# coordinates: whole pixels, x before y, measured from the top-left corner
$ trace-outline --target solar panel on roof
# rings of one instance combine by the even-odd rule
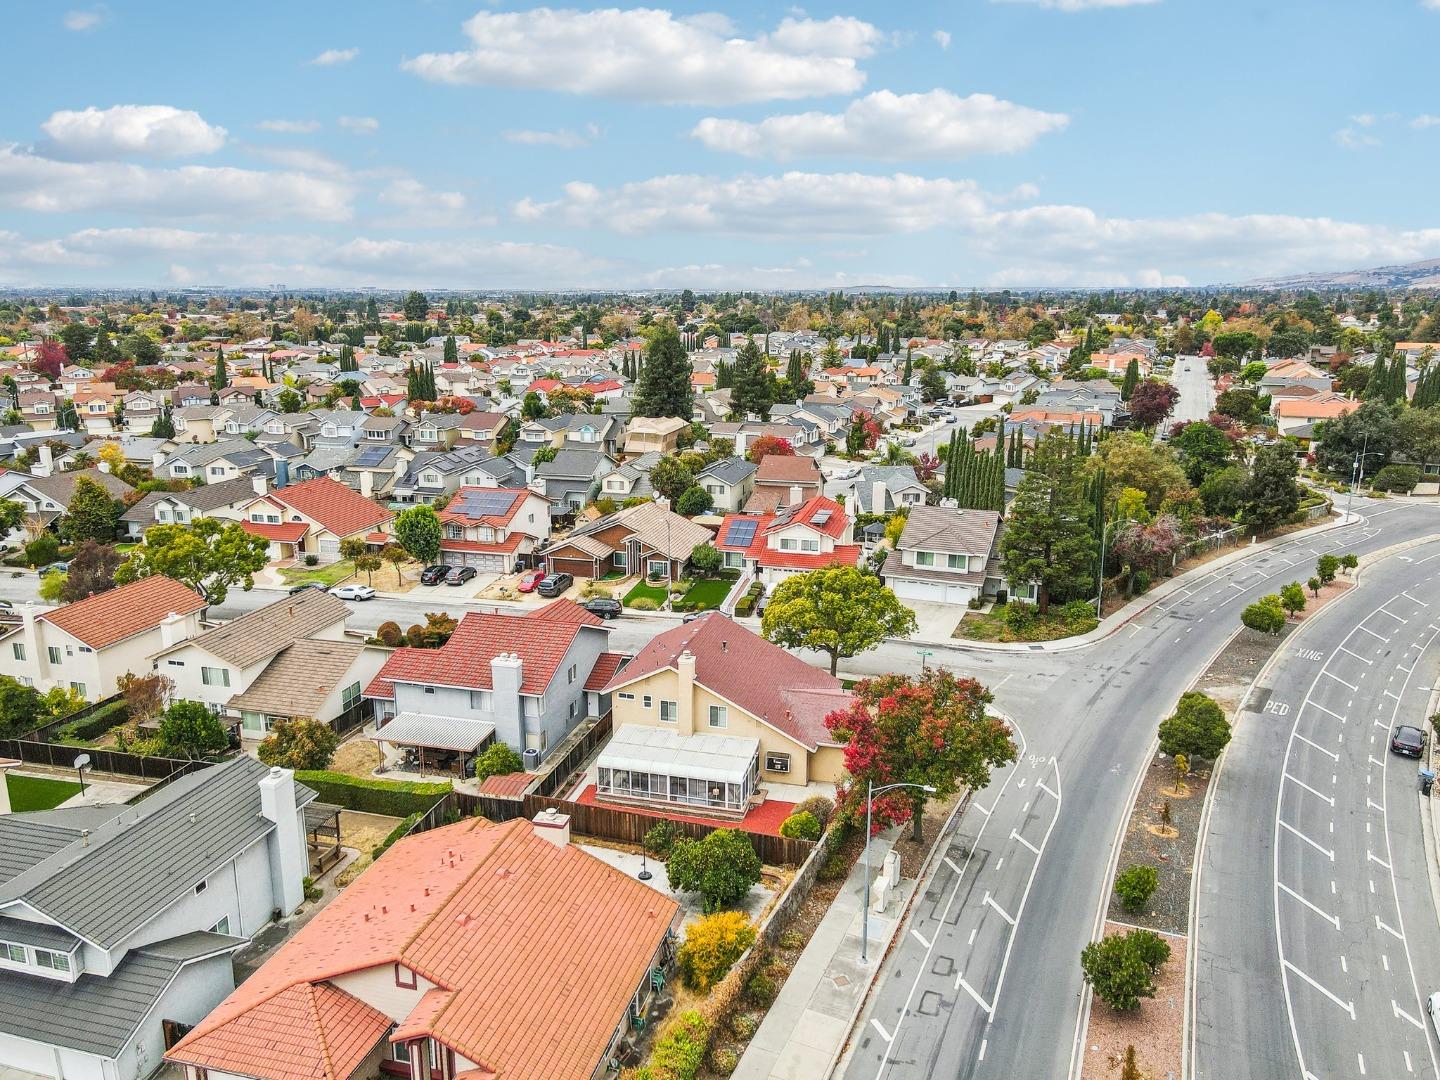
[[[833,512],[829,509],[823,509],[815,514],[812,519],[812,524],[819,526],[823,526],[829,522]]]
[[[748,546],[753,542],[758,522],[753,520],[737,519],[728,526],[725,543],[737,546]]]
[[[465,516],[473,518],[492,516],[502,514],[509,510],[514,501],[515,496],[509,492],[486,490],[466,493],[460,510]]]
[[[368,447],[363,449],[357,460],[357,465],[361,467],[371,467],[382,463],[390,453],[390,447]]]

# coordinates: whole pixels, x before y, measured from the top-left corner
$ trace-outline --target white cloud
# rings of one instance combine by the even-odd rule
[[[1353,125],[1361,127],[1373,127],[1377,122],[1378,118],[1373,114],[1364,113],[1351,116],[1350,121]]]
[[[312,120],[301,120],[271,119],[259,122],[256,126],[260,129],[272,132],[286,134],[305,134],[312,133],[320,128],[320,122]]]
[[[1348,150],[1355,150],[1382,145],[1382,139],[1354,127],[1344,127],[1333,133],[1333,139],[1341,147]]]
[[[1410,121],[1410,127],[1420,130],[1426,129],[1435,126],[1440,126],[1440,116],[1429,114],[1419,114]],[[1436,1],[1440,4],[1440,0]]]
[[[1062,129],[1069,121],[1064,114],[1044,112],[981,93],[961,97],[940,88],[927,93],[899,95],[883,90],[852,101],[842,114],[812,112],[771,117],[757,123],[714,117],[702,119],[690,134],[711,149],[783,160],[819,156],[838,156],[901,160],[932,158],[954,159],[982,153],[1007,153],[1024,149],[1045,133]]]
[[[581,10],[541,8],[523,12],[479,12],[463,25],[473,45],[464,51],[422,54],[401,64],[407,70],[432,82],[541,89],[669,104],[724,105],[856,92],[866,80],[856,61],[871,54],[886,37],[869,23],[841,17],[820,21],[790,17],[783,21],[772,36],[738,37],[724,16],[711,14],[678,17],[668,10],[652,8]]]
[[[379,223],[389,228],[453,228],[493,224],[493,217],[469,212],[467,198],[460,192],[435,191],[410,176],[394,180],[377,195],[377,200],[383,207],[394,212],[394,216]]]
[[[566,184],[561,198],[550,203],[524,199],[514,206],[517,218],[582,228],[605,228],[628,234],[673,230],[751,234],[878,234],[919,231],[942,226],[954,218],[975,218],[986,211],[990,202],[973,181],[925,178],[903,174],[886,176],[790,172],[777,176],[745,176],[729,179],[692,175],[670,175],[625,184],[607,191],[582,181]]]
[[[334,176],[350,176],[350,171],[346,166],[325,154],[314,149],[291,146],[250,146],[244,147],[247,154],[279,166],[285,170]]]
[[[370,135],[378,131],[380,124],[377,118],[365,116],[341,116],[338,121],[340,127],[354,134],[363,135]]]
[[[942,29],[938,29],[932,32],[932,37],[942,50],[949,50],[952,40],[952,35],[947,31]]]
[[[1157,0],[993,0],[991,2],[1030,3],[1044,8],[1067,12],[1128,7],[1146,5],[1159,2]]]
[[[352,188],[344,182],[300,172],[265,172],[229,167],[189,166],[165,169],[118,162],[77,163],[52,160],[11,145],[0,145],[0,206],[41,213],[124,212],[158,216],[199,217],[243,215],[267,219],[292,218],[338,221],[351,217]]]
[[[507,141],[519,144],[548,146],[566,149],[573,149],[587,146],[601,134],[599,126],[590,122],[580,130],[565,129],[551,130],[511,130],[503,132],[503,138]]]
[[[323,51],[308,62],[313,66],[336,66],[345,64],[354,60],[359,54],[359,48],[336,49],[332,48]]]
[[[62,24],[66,30],[74,32],[84,32],[94,29],[104,22],[107,13],[103,6],[97,6],[89,9],[79,9],[66,12],[62,18]]]
[[[110,160],[126,156],[178,157],[215,152],[224,144],[227,135],[225,128],[207,123],[197,112],[163,105],[118,105],[103,110],[92,106],[81,111],[67,110],[54,112],[41,127],[48,138],[42,149],[50,155],[71,160]]]
[[[1432,10],[1440,11],[1440,0],[1422,0],[1422,7]]]

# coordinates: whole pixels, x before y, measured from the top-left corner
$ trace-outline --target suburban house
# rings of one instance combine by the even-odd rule
[[[649,453],[668,455],[678,452],[680,434],[691,426],[686,421],[675,417],[632,417],[626,425],[622,449],[627,456],[634,456]]]
[[[649,479],[650,472],[661,459],[661,454],[650,452],[623,462],[612,471],[605,475],[601,482],[600,495],[619,503],[632,498],[654,498],[654,490]]]
[[[696,474],[695,483],[703,488],[712,498],[714,511],[720,513],[739,511],[744,507],[754,489],[757,466],[742,457],[734,456],[715,461]]]
[[[992,511],[921,506],[911,509],[896,548],[889,553],[880,574],[888,586],[901,598],[961,605],[1002,588],[998,568],[989,569],[999,537],[1000,515]],[[1014,593],[1022,599],[1034,593],[1031,585]]]
[[[216,483],[251,475],[274,476],[276,456],[265,448],[256,445],[242,437],[230,437],[219,441],[182,445],[154,469],[155,476],[160,479],[193,480]]]
[[[315,793],[295,783],[291,773],[242,757],[177,779],[137,803],[0,815],[0,1067],[7,1075],[50,1077],[56,1080],[144,1080],[162,1065],[168,1028],[198,1023],[235,988],[231,957],[278,914],[289,915],[302,904],[308,864],[304,814]]]
[[[34,516],[48,526],[65,513],[73,496],[76,484],[82,476],[99,483],[114,500],[119,500],[135,489],[108,471],[96,468],[64,472],[50,472],[46,475],[35,474],[24,477],[24,482],[6,496],[22,505],[27,517]],[[45,462],[51,454],[50,446],[42,447],[40,468],[45,468]]]
[[[710,543],[713,535],[708,528],[680,515],[657,503],[651,502],[628,507],[578,527],[543,551],[545,566],[550,573],[565,572],[577,577],[600,578],[614,571],[657,579],[675,580],[683,576],[684,567],[696,546]]]
[[[266,485],[265,478],[240,478],[178,492],[152,492],[147,494],[121,515],[120,520],[131,537],[138,539],[148,527],[159,524],[189,523],[201,517],[239,520],[242,508],[248,506]]]
[[[566,448],[557,451],[553,459],[534,466],[531,487],[549,499],[558,512],[576,511],[587,503],[598,486],[598,480],[616,467],[614,459],[599,450],[582,450]]]
[[[845,776],[842,750],[824,726],[826,715],[849,707],[851,696],[839,680],[723,616],[712,612],[657,636],[611,679],[604,689],[613,696],[614,737],[601,751],[596,793],[599,798],[692,807],[706,813],[743,813],[759,785],[767,783],[802,788],[811,782],[835,784]]]
[[[442,528],[440,563],[452,566],[471,566],[482,572],[507,573],[519,561],[528,559],[535,547],[549,536],[550,508],[547,499],[528,489],[461,487],[439,516]]]
[[[1276,420],[1278,430],[1281,435],[1286,435],[1297,429],[1304,428],[1324,420],[1338,419],[1359,407],[1360,402],[1332,393],[1325,393],[1306,398],[1292,398],[1276,397],[1272,399],[1271,412]]]
[[[900,509],[923,505],[929,492],[925,485],[917,479],[914,468],[907,465],[894,466],[871,465],[862,467],[858,476],[847,482],[845,505],[856,514],[888,514]]]
[[[443,414],[425,413],[410,427],[409,436],[411,445],[417,449],[433,450],[438,449],[448,450],[453,447],[459,438],[460,428],[462,418],[456,413]]]
[[[270,560],[278,561],[314,554],[324,563],[339,559],[341,542],[351,537],[359,537],[374,545],[388,542],[388,528],[393,516],[390,511],[334,479],[322,477],[257,496],[242,511],[242,523],[247,532],[268,539]]]
[[[166,1059],[184,1067],[186,1080],[249,1078],[253,1080],[368,1080],[381,1075],[420,1080],[587,1080],[614,1074],[619,1047],[658,989],[651,972],[664,969],[672,957],[681,912],[676,902],[569,842],[568,818],[491,824],[471,819],[401,839],[172,1048]]]
[[[364,697],[376,701],[377,730],[371,734],[389,763],[459,775],[470,771],[470,759],[492,741],[502,742],[523,755],[528,772],[589,715],[599,716],[606,702],[584,688],[606,651],[608,633],[602,620],[563,598],[523,616],[466,612],[450,639],[438,648],[397,648],[365,689]]]
[[[823,494],[823,476],[814,460],[807,457],[770,454],[761,459],[755,472],[753,489],[743,508],[744,512],[756,514],[772,513],[787,506],[795,505]]]
[[[729,514],[722,522],[715,541],[726,566],[755,574],[771,587],[790,575],[835,565],[857,566],[862,554],[862,546],[851,543],[851,520],[837,502],[823,496],[810,499],[774,514]]]
[[[449,452],[423,451],[415,454],[404,473],[394,484],[394,493],[400,501],[430,503],[453,493],[463,486],[492,486],[503,487],[525,482],[525,475],[510,458],[494,458],[484,446],[467,444]],[[371,448],[375,454],[379,454],[379,448]]]
[[[150,657],[158,651],[199,633],[201,615],[207,603],[198,593],[168,577],[156,575],[53,609],[43,609],[30,602],[19,606],[20,622],[8,625],[0,637],[0,675],[8,675],[43,692],[57,686],[66,687],[93,702],[115,693],[119,679],[127,673],[144,674],[151,670]]]
[[[214,712],[239,722],[242,737],[262,739],[277,721],[300,718],[318,720],[344,732],[359,726],[369,711],[360,694],[382,666],[389,653],[345,638],[349,606],[330,594],[313,589],[299,592],[247,613],[206,632],[160,650],[153,658],[154,669],[174,681],[173,697],[204,702]]]
[[[621,425],[614,417],[584,413],[573,413],[527,421],[520,427],[518,439],[520,444],[532,447],[550,446],[558,450],[564,448],[583,450],[597,449],[609,455],[615,455]]]
[[[476,412],[463,415],[459,427],[459,439],[461,444],[476,444],[489,448],[493,447],[509,421],[505,414],[496,412]]]

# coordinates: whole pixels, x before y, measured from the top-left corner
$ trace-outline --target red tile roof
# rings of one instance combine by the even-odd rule
[[[602,691],[607,684],[630,658],[628,654],[606,652],[601,654],[597,659],[595,665],[582,688],[587,691]]]
[[[365,690],[365,697],[392,699],[395,682],[493,690],[490,660],[503,653],[514,653],[522,657],[522,694],[541,695],[550,684],[572,643],[583,628],[603,625],[602,621],[585,611],[586,621],[559,612],[546,617],[543,608],[527,617],[473,612],[464,615],[452,637],[439,649],[397,648]]]
[[[837,539],[848,533],[850,520],[840,504],[824,496],[815,496],[782,512],[766,527],[767,531],[795,525],[803,525]],[[822,524],[814,520],[828,511],[828,517]]]
[[[343,484],[328,477],[320,477],[302,483],[271,491],[269,497],[312,519],[337,536],[343,538],[389,521],[394,517],[391,512]]]
[[[441,990],[426,993],[401,1023],[406,1032],[433,1038],[489,1073],[511,1080],[588,1080],[600,1063],[679,908],[674,901],[579,849],[540,838],[526,819],[490,826],[473,819],[403,839],[320,912],[167,1054],[167,1059],[268,1080],[341,1080],[357,1065],[352,1048],[373,1035],[372,1047],[385,1035],[373,1017],[336,1016],[347,1008],[334,986],[324,986],[325,1009],[311,1009],[303,996],[349,973],[401,964]],[[596,948],[596,926],[605,927],[603,947]]]
[[[290,522],[278,524],[270,524],[247,521],[241,521],[242,528],[248,533],[273,541],[294,543],[300,541],[309,530],[309,525],[303,522]]]
[[[757,483],[812,483],[821,481],[821,473],[816,463],[808,457],[774,454],[767,454],[758,464],[755,478]]]
[[[206,601],[192,589],[168,577],[155,575],[67,605],[40,616],[93,649],[101,649],[140,632],[156,627],[171,613],[184,615],[204,609]]]
[[[652,639],[604,688],[608,693],[662,670],[675,669],[680,652],[689,651],[696,659],[696,682],[812,750],[822,744],[836,744],[822,722],[827,713],[848,707],[852,695],[844,689],[839,680],[722,616],[712,614],[668,631]]]
[[[811,553],[782,551],[763,547],[755,558],[759,566],[765,568],[808,570],[821,569],[834,565],[857,566],[863,551],[859,545],[836,545],[832,552]]]
[[[605,625],[604,620],[586,609],[574,600],[562,597],[527,613],[524,617],[532,619],[601,627]]]
[[[454,522],[466,525],[480,525],[503,526],[510,522],[529,496],[536,494],[528,489],[484,488],[477,486],[463,486],[458,489],[446,509],[439,512],[438,517],[442,523]],[[511,499],[509,506],[497,513],[472,517],[463,513],[462,509],[466,504],[466,493],[483,491],[490,496],[510,495]]]
[[[524,772],[512,773],[487,777],[479,786],[478,791],[482,794],[506,797],[521,797],[537,775]]]

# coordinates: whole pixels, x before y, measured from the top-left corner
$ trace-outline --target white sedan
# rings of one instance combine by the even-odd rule
[[[377,593],[372,587],[358,584],[347,584],[331,589],[331,594],[343,600],[352,601],[365,601],[372,600]]]

